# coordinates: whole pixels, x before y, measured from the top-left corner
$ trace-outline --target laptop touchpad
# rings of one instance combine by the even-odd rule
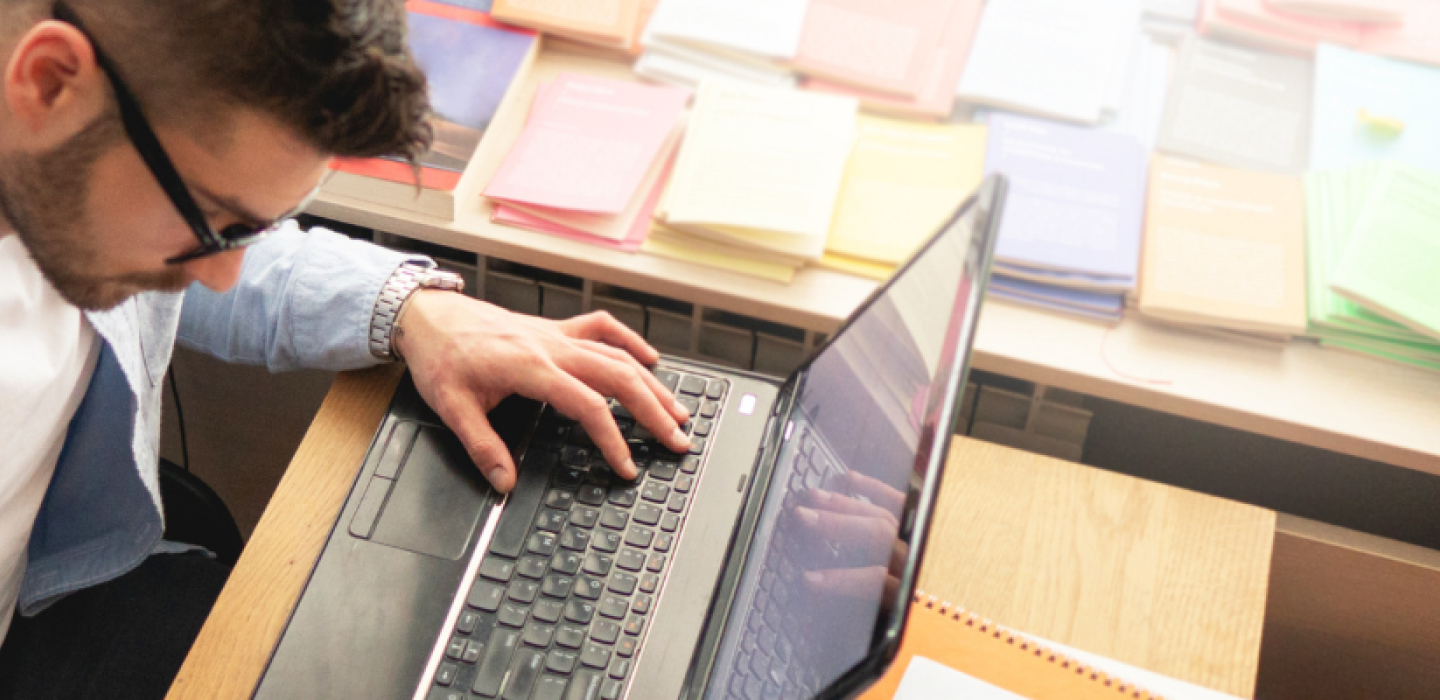
[[[371,541],[419,553],[456,560],[463,555],[472,537],[483,510],[490,501],[491,490],[456,436],[448,430],[431,426],[421,426],[380,513]]]

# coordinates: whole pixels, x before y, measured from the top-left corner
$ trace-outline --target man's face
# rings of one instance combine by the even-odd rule
[[[196,280],[218,292],[230,288],[238,278],[244,251],[235,251],[171,266],[164,261],[194,249],[199,243],[124,134],[117,117],[109,110],[60,145],[42,151],[9,153],[0,158],[0,213],[16,229],[44,274],[67,300],[83,309],[107,309],[138,293],[151,290],[181,290]],[[261,224],[285,213],[306,197],[323,175],[326,159],[271,120],[249,110],[238,110],[225,126],[213,125],[225,137],[196,139],[185,130],[154,127],[165,149],[199,207],[215,231],[234,223]]]

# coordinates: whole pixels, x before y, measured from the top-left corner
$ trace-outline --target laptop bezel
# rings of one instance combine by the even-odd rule
[[[922,425],[922,449],[917,452],[915,469],[926,474],[923,482],[909,493],[899,537],[911,542],[895,597],[888,608],[881,606],[868,655],[815,696],[823,700],[852,697],[880,678],[897,654],[908,617],[908,609],[928,538],[928,530],[958,413],[956,407],[969,367],[980,308],[989,280],[1008,183],[1003,174],[992,174],[967,198],[919,249],[883,284],[877,287],[824,343],[817,347],[784,382],[763,451],[757,460],[751,494],[738,523],[730,560],[717,586],[717,593],[692,668],[692,678],[701,679],[686,692],[688,698],[703,698],[714,680],[716,656],[744,568],[753,532],[755,512],[768,496],[781,434],[795,407],[793,399],[814,361],[883,296],[948,231],[973,207],[977,207],[965,264],[975,266],[968,273],[975,275],[974,292],[963,300],[964,308],[952,307],[950,326],[946,328],[944,352],[952,352],[952,372],[934,385],[944,390],[931,396]],[[960,337],[968,319],[973,330],[967,337]],[[751,537],[744,537],[748,525]]]

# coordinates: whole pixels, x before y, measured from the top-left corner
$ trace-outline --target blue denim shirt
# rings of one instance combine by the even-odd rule
[[[19,613],[32,616],[68,593],[113,579],[137,567],[150,553],[178,549],[162,541],[163,519],[158,486],[161,391],[175,341],[231,362],[263,364],[273,371],[306,368],[341,370],[361,368],[377,363],[368,350],[368,331],[375,300],[392,271],[404,261],[430,263],[320,229],[302,232],[294,222],[248,250],[240,280],[233,290],[219,295],[197,285],[183,293],[143,293],[109,311],[86,313],[103,344],[88,390],[69,426],[67,437],[28,544],[28,563],[19,598]]]

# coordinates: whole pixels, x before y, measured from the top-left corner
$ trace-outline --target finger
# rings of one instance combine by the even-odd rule
[[[906,494],[899,491],[887,484],[872,477],[850,470],[845,477],[852,492],[866,497],[872,502],[893,513],[898,513],[903,510],[906,500]]]
[[[609,358],[626,364],[636,371],[649,389],[677,424],[683,424],[691,418],[689,411],[675,399],[673,394],[663,385],[655,375],[643,366],[635,357],[624,351],[597,341],[580,340],[577,344]]]
[[[889,560],[896,532],[889,521],[867,517],[839,514],[800,506],[793,509],[796,518],[817,539],[844,544],[847,550],[853,551],[865,561],[884,562]]]
[[[470,457],[494,489],[501,493],[508,493],[514,486],[516,479],[516,470],[508,448],[490,424],[483,408],[472,396],[462,393],[451,393],[439,402],[437,413],[460,439]]]
[[[805,493],[804,500],[807,505],[815,509],[843,514],[874,518],[887,521],[890,527],[898,530],[898,522],[893,513],[871,503],[820,489],[811,489]]]
[[[540,398],[547,401],[561,413],[581,423],[590,438],[602,452],[613,470],[623,478],[634,480],[639,474],[630,456],[629,447],[610,413],[609,404],[601,395],[575,377],[557,367],[553,370],[551,387]]]
[[[574,338],[601,342],[625,351],[647,366],[656,364],[659,360],[659,353],[634,331],[621,323],[608,313],[603,311],[597,311],[560,322],[560,326],[567,334]]]
[[[828,569],[808,571],[804,574],[806,586],[812,593],[853,598],[873,598],[884,590],[898,588],[898,580],[890,576],[885,568],[880,566],[859,568]]]
[[[690,445],[689,438],[636,373],[644,373],[642,368],[606,357],[581,347],[576,352],[556,359],[562,369],[605,395],[617,397],[635,417],[674,452],[687,452]]]

